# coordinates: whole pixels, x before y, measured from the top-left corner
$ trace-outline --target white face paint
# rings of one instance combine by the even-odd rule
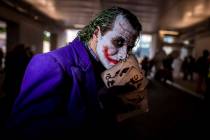
[[[99,58],[99,59],[104,66],[104,67],[108,69],[110,68],[119,62],[120,60],[125,59],[128,53],[128,51],[134,44],[137,36],[136,35],[136,31],[135,31],[127,20],[127,19],[122,16],[123,15],[118,15],[114,23],[113,29],[107,32],[106,32],[104,36],[101,36],[101,33],[99,33],[98,42],[96,47],[96,51]]]

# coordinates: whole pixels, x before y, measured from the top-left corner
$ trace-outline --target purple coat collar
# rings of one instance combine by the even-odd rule
[[[75,63],[79,65],[82,69],[83,71],[87,71],[87,69],[91,66],[91,62],[89,58],[89,56],[87,52],[87,49],[84,43],[82,41],[81,42],[79,38],[75,38],[69,45],[70,45],[72,46],[68,48],[73,50],[71,51],[75,51],[74,55],[75,55],[77,56],[74,56],[75,60]],[[78,57],[77,53],[78,54],[80,55]]]

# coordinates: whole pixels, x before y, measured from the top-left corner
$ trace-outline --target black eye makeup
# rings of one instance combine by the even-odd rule
[[[120,48],[124,46],[126,43],[128,51],[131,51],[134,46],[134,43],[127,43],[125,39],[122,37],[120,36],[112,39],[112,43],[116,48]]]
[[[125,39],[121,37],[116,37],[118,38],[114,38],[112,41],[113,45],[117,48],[121,48],[124,44],[125,43]]]

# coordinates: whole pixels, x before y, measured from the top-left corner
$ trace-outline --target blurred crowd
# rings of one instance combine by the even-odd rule
[[[197,58],[197,59],[190,54],[185,57],[182,59],[180,58],[180,54],[177,50],[167,55],[164,51],[165,50],[160,50],[155,54],[154,58],[149,60],[148,57],[144,57],[142,61],[141,62],[142,67],[145,71],[145,75],[153,78],[160,81],[165,82],[168,80],[170,81],[174,81],[176,79],[181,79],[185,81],[195,81],[196,83],[196,92],[204,94],[206,96],[209,91],[209,87],[210,87],[209,83],[210,75],[210,58],[209,51],[207,50],[203,50],[203,54]]]

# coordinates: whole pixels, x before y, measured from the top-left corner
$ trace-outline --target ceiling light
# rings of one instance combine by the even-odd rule
[[[178,35],[180,33],[176,31],[163,30],[161,30],[159,31],[160,35]]]
[[[185,13],[185,17],[191,17],[192,16],[192,12],[189,11]]]
[[[75,28],[79,28],[80,29],[85,27],[85,25],[79,24],[74,24],[73,27]]]

